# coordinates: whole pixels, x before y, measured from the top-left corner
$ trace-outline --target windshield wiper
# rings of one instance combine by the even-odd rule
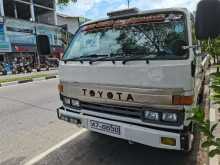
[[[138,54],[132,53],[126,56],[124,56],[122,63],[125,64],[127,63],[125,62],[132,61],[145,60],[148,65],[149,63],[150,58],[146,57],[146,54]]]
[[[64,62],[71,61],[80,61],[82,64],[85,61],[89,61],[90,64],[97,61],[106,61],[104,60],[112,61],[114,63],[118,60],[122,61],[123,64],[126,64],[126,62],[136,60],[145,60],[148,65],[149,61],[149,58],[146,57],[146,53],[145,52],[141,53],[138,51],[136,52],[132,52],[126,53],[128,52],[116,53],[111,53],[110,55],[106,54],[92,54],[84,56],[69,58],[71,59],[65,59]]]
[[[126,62],[136,60],[146,60],[147,65],[149,63],[149,59],[151,58],[146,57],[150,55],[149,54],[145,52],[136,51],[132,51],[130,52],[125,52],[113,54],[109,55],[111,56],[111,60],[114,61],[121,60],[123,64],[126,64]]]
[[[91,63],[98,60],[102,60],[110,56],[106,54],[91,54],[89,55],[83,56],[70,58],[68,59],[64,59],[64,62],[71,61],[81,61],[79,62],[83,63],[83,61],[90,61]]]
[[[93,59],[90,60],[90,64],[94,63],[92,62],[100,61],[104,61],[108,59],[109,59],[109,55],[107,54],[92,54],[85,57],[90,57],[88,58],[92,57]]]

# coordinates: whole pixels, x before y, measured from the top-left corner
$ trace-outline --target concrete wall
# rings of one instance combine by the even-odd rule
[[[38,19],[39,24],[40,23],[44,23],[54,25],[56,25],[55,16],[55,11],[51,11],[51,12],[46,13],[42,15],[38,16],[39,17],[35,19]],[[37,17],[36,14],[35,17]]]
[[[67,31],[73,34],[74,34],[79,27],[79,20],[76,16],[75,18],[69,17],[64,17],[57,15],[57,21],[58,25],[67,25]]]
[[[39,6],[36,2],[36,4],[33,3],[33,0],[31,0],[28,2],[27,2],[23,0],[18,0],[19,4],[26,4],[30,5],[30,9],[31,19],[29,20],[35,21],[37,17],[39,18],[41,23],[50,24],[56,25],[57,24],[56,13],[56,9],[55,0],[50,0],[54,2],[53,4],[53,8],[49,8],[45,7],[48,5],[43,6]],[[4,8],[3,4],[5,4],[2,2],[8,2],[8,0],[0,0],[0,16],[5,16],[4,11],[8,9]],[[35,14],[35,10],[36,8],[40,8],[48,12],[45,14],[39,15],[41,16],[36,16]],[[12,18],[17,18],[17,10],[14,10],[15,16]],[[41,2],[45,2],[46,4],[47,0],[41,0]],[[26,12],[28,11],[24,11],[22,12]]]

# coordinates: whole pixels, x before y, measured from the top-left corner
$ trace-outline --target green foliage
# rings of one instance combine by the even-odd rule
[[[4,83],[16,81],[19,81],[32,80],[35,78],[39,78],[44,77],[57,75],[55,74],[40,73],[34,73],[30,75],[19,76],[15,75],[17,76],[10,76],[7,78],[2,78],[0,79],[0,83]]]
[[[193,108],[193,116],[190,118],[189,119],[197,126],[199,130],[205,137],[205,139],[203,143],[202,142],[202,147],[207,149],[212,146],[213,150],[212,148],[209,152],[209,156],[211,157],[213,157],[216,155],[220,155],[220,138],[216,138],[214,134],[214,131],[215,129],[218,125],[218,123],[216,123],[212,125],[209,120],[206,120],[204,110],[199,107],[195,107],[197,108]],[[212,82],[210,87],[213,91],[214,94],[211,97],[210,95],[210,99],[214,101],[216,103],[220,103],[220,73],[218,72],[214,73],[213,73],[210,75],[211,81]]]
[[[193,116],[190,118],[188,119],[190,120],[196,125],[199,130],[199,132],[203,133],[203,134],[205,137],[205,139],[201,146],[204,148],[208,148],[207,149],[212,146],[214,148],[208,152],[210,153],[208,153],[210,157],[214,157],[216,155],[220,155],[220,138],[216,138],[214,135],[214,131],[217,126],[218,126],[218,123],[211,125],[211,123],[210,121],[205,119],[205,113],[203,109],[199,107],[195,107],[197,108],[193,108],[192,113],[193,111]]]
[[[211,40],[207,40],[202,42],[202,49],[203,51],[208,53],[214,56],[216,56],[220,55],[220,38],[216,38],[218,39]]]
[[[211,95],[210,98],[216,103],[220,103],[220,73],[216,72],[218,73],[212,73],[210,77],[211,77],[211,86],[210,86],[213,91],[212,97]]]
[[[77,0],[58,0],[58,4],[65,5],[66,5],[71,2],[77,2]]]
[[[207,53],[211,55],[214,59],[214,63],[217,64],[219,63],[220,49],[220,37],[219,37],[216,39],[203,41],[201,47],[202,45],[202,51]],[[219,66],[217,66],[218,68],[219,71]]]

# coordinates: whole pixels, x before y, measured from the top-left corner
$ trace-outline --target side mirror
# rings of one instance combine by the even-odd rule
[[[202,40],[208,39],[211,38],[215,38],[220,35],[220,20],[219,22],[220,16],[220,1],[218,0],[203,0],[199,2],[197,6],[196,16],[196,20],[195,27],[196,35],[197,39]]]
[[[198,45],[186,46],[182,46],[182,49],[185,50],[189,50],[191,47],[193,50],[195,55],[197,56],[201,55],[202,51],[200,44],[200,42]]]

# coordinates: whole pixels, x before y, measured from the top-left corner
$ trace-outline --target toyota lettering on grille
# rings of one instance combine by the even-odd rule
[[[134,96],[133,98],[132,94],[128,93],[117,92],[105,91],[101,90],[85,89],[86,88],[82,89],[82,92],[84,96],[94,97],[99,98],[104,98],[112,100],[125,101],[134,102]]]

